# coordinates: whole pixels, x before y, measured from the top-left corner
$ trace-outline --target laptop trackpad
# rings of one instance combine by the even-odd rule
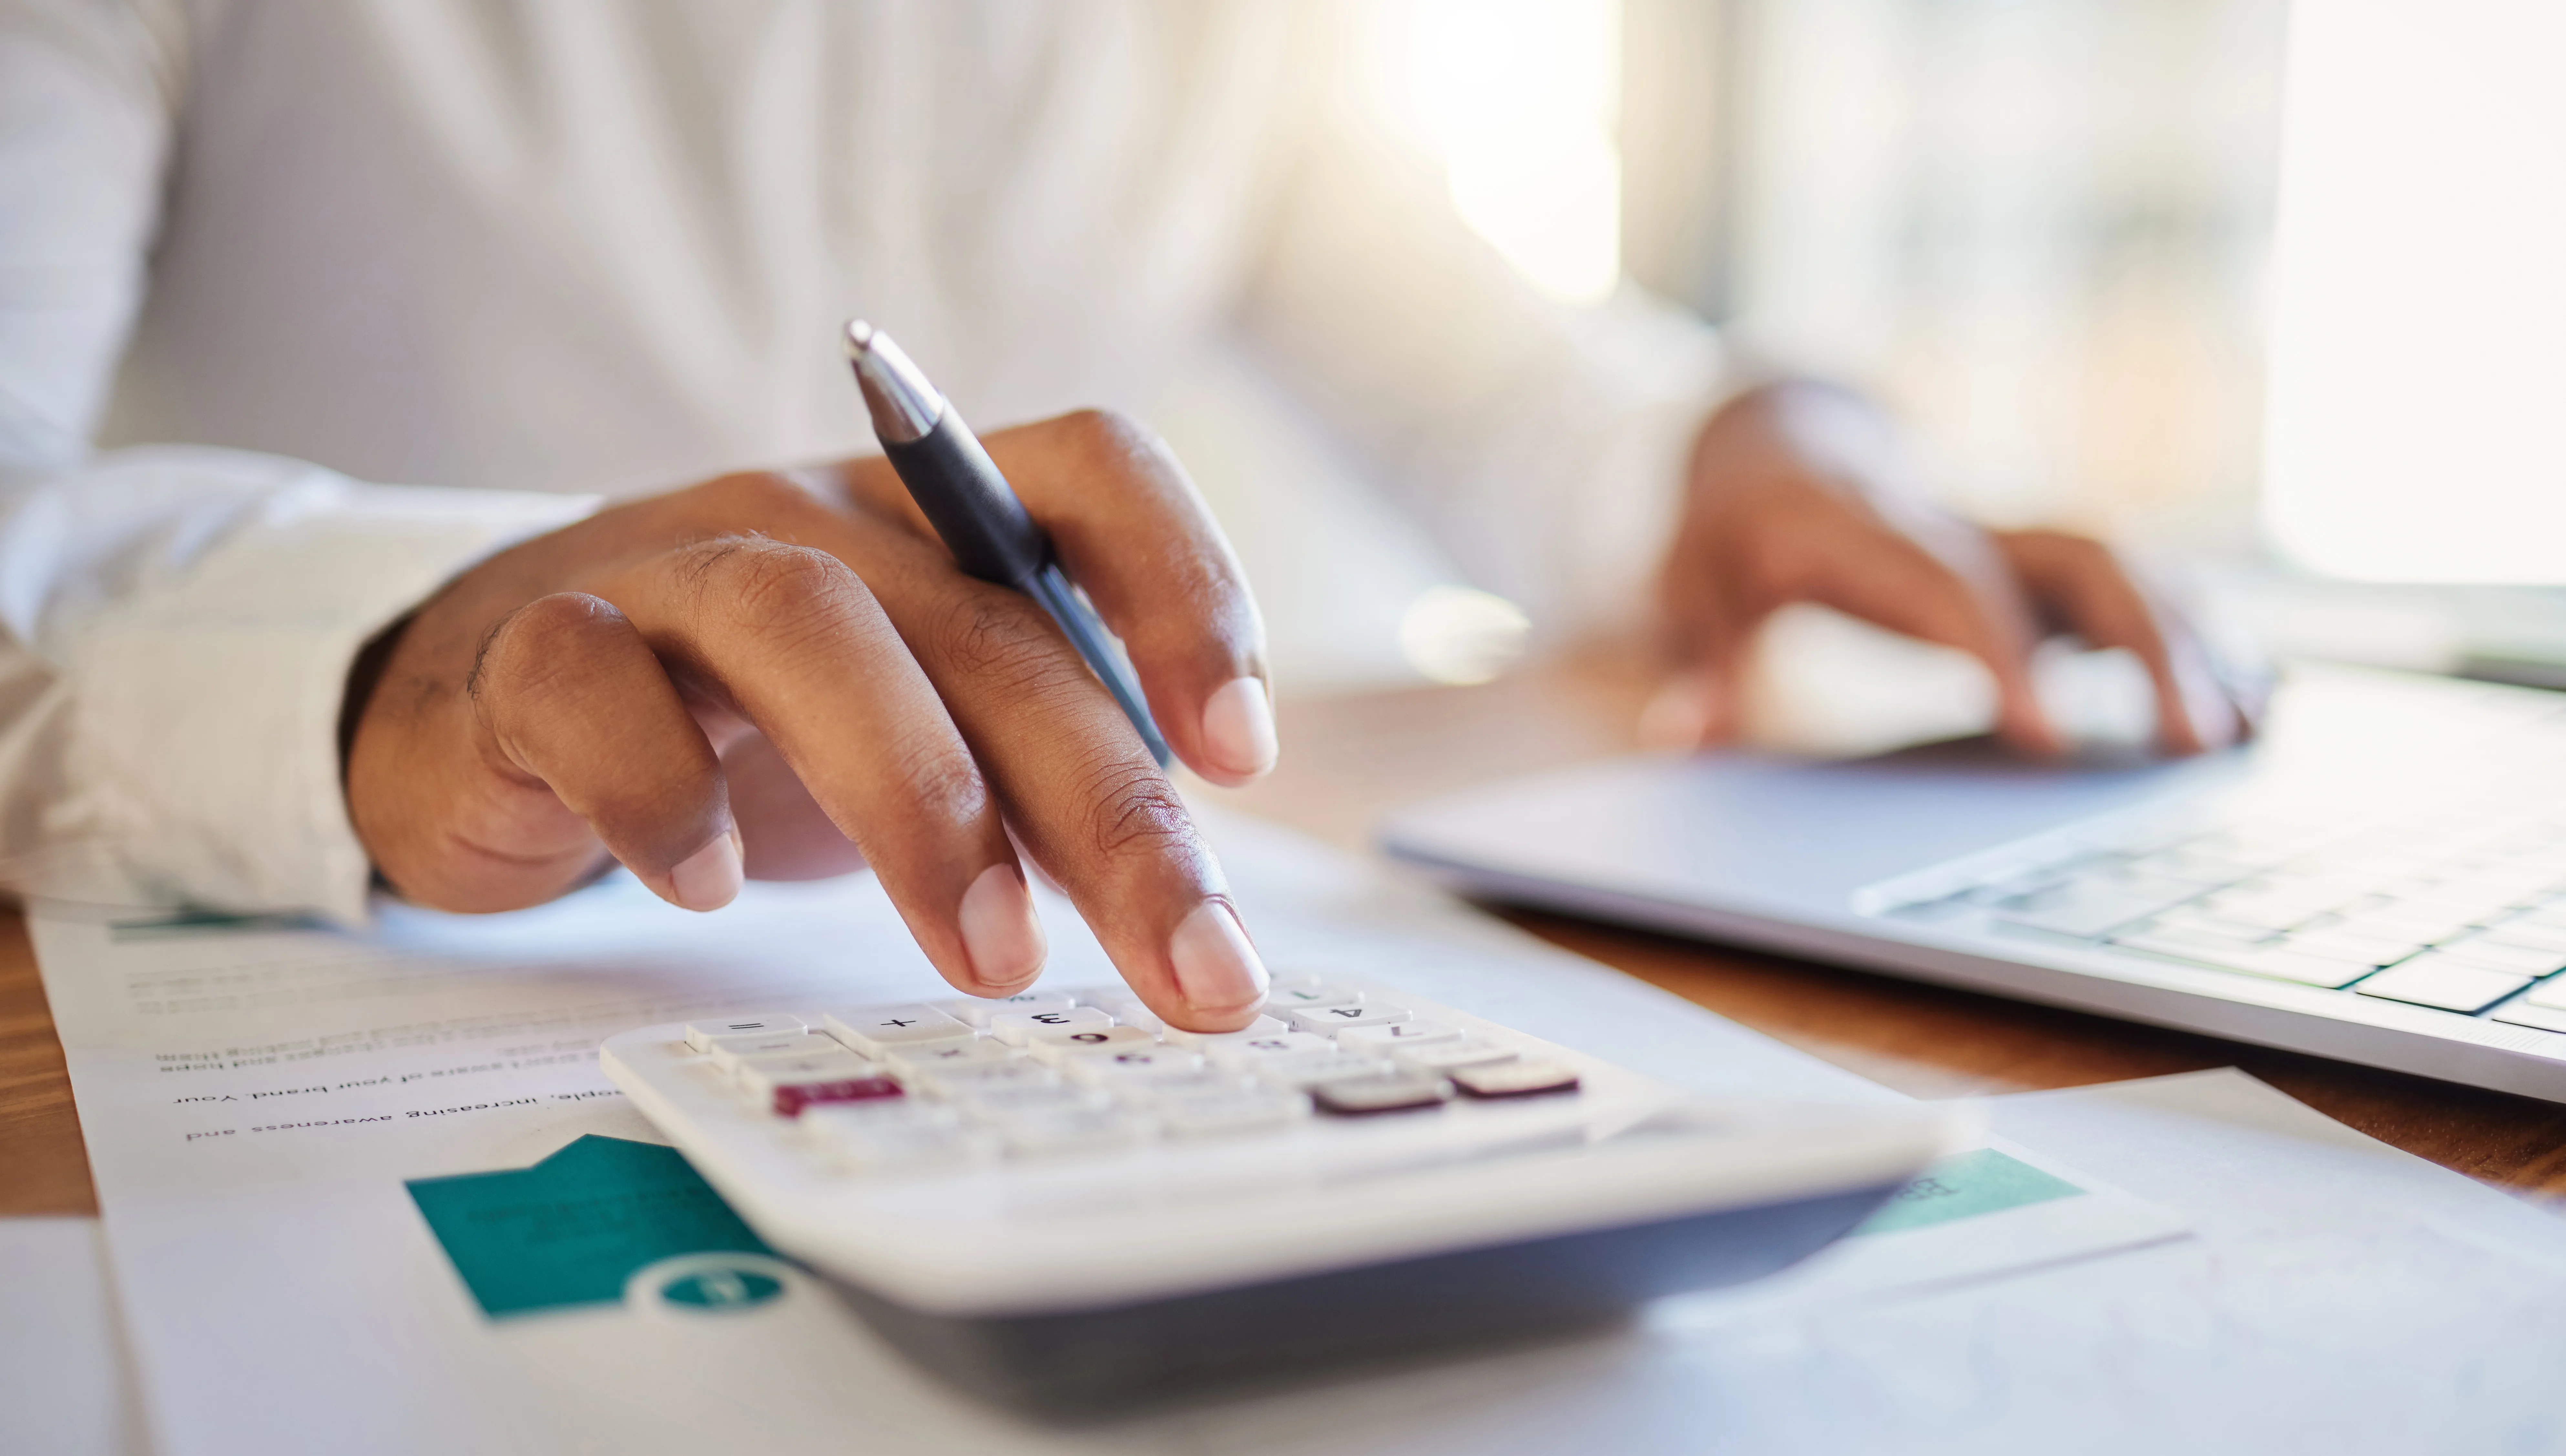
[[[2062,765],[2026,762],[1985,737],[1921,746],[1861,761],[1813,761],[1745,753],[1628,758],[1578,767],[1429,802],[1392,816],[1383,838],[1394,853],[1462,872],[1460,878],[1503,892],[1505,879],[1547,881],[1697,904],[1795,906],[1840,914],[1859,886],[2168,793],[2232,779],[2246,768],[2247,751],[2172,763],[2125,757]]]

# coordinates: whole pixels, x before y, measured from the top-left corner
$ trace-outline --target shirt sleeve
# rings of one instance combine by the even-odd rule
[[[364,918],[370,867],[343,806],[336,728],[346,675],[361,645],[474,560],[595,510],[594,499],[364,484],[300,461],[207,447],[161,446],[97,453],[89,444],[144,284],[176,100],[184,85],[182,29],[174,14],[113,0],[0,0],[0,886],[15,893],[98,903],[310,909],[353,923]]]
[[[1634,617],[1671,531],[1691,440],[1729,383],[1719,340],[1706,323],[1630,287],[1599,307],[1567,307],[1538,293],[1462,221],[1432,160],[1407,143],[1343,63],[1311,68],[1333,79],[1299,120],[1264,252],[1248,286],[1241,322],[1250,350],[1429,530],[1474,581],[1523,605],[1541,634],[1553,637]]]

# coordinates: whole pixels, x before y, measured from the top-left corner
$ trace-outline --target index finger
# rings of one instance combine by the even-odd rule
[[[2021,750],[2043,755],[2057,755],[2065,747],[2038,700],[2029,673],[2030,628],[2023,604],[2007,598],[2005,582],[1973,583],[1953,566],[1906,534],[1880,528],[1865,549],[1830,554],[1827,566],[1804,589],[1809,599],[1898,631],[1968,652],[1989,667],[1998,691],[2000,736]]]
[[[1178,758],[1216,785],[1241,785],[1270,769],[1278,751],[1266,669],[1264,627],[1242,569],[1192,482],[1163,440],[1128,416],[1101,410],[1084,410],[987,434],[982,443],[1053,544],[1061,562],[1125,645],[1159,729]],[[868,493],[879,500],[887,465]]]

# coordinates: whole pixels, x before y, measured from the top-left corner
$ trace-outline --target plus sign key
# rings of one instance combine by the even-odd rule
[[[891,1049],[938,1042],[967,1041],[977,1036],[971,1027],[940,1010],[920,1003],[858,1008],[831,1012],[825,1019],[825,1032],[861,1055],[878,1059],[886,1057]]]

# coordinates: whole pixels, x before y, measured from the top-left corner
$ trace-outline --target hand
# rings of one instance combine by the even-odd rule
[[[1749,392],[1715,414],[1696,439],[1682,521],[1661,578],[1661,598],[1675,649],[1687,667],[1652,712],[1695,744],[1727,740],[1739,732],[1743,675],[1756,629],[1772,611],[1793,602],[1814,602],[1908,634],[1966,651],[1983,661],[1995,678],[2000,736],[2023,752],[2054,756],[2066,747],[2032,691],[2029,651],[2043,635],[2070,632],[2096,648],[2128,648],[2146,668],[2155,689],[2159,748],[2186,755],[2233,743],[2249,733],[2260,695],[2222,682],[2189,626],[2144,588],[2107,547],[2086,538],[2050,531],[1982,532],[1927,503],[1887,421],[1860,399],[1829,386],[1794,382]]]
[[[1102,685],[1030,598],[961,575],[884,460],[866,457],[837,468],[841,499],[826,502],[779,475],[742,474],[619,506],[484,562],[429,600],[389,646],[372,691],[353,703],[346,794],[356,828],[382,874],[409,900],[458,911],[504,910],[549,900],[621,861],[663,899],[702,911],[728,902],[744,877],[809,877],[871,864],[929,960],[958,989],[990,997],[1017,991],[1040,971],[1046,950],[1015,846],[1067,891],[1141,998],[1178,1027],[1218,1031],[1246,1024],[1261,1002],[1266,977],[1184,806]],[[1259,616],[1236,562],[1174,458],[1152,434],[1115,416],[1085,412],[988,435],[985,443],[1131,654],[1157,722],[1181,760],[1217,784],[1245,783],[1275,756]]]

